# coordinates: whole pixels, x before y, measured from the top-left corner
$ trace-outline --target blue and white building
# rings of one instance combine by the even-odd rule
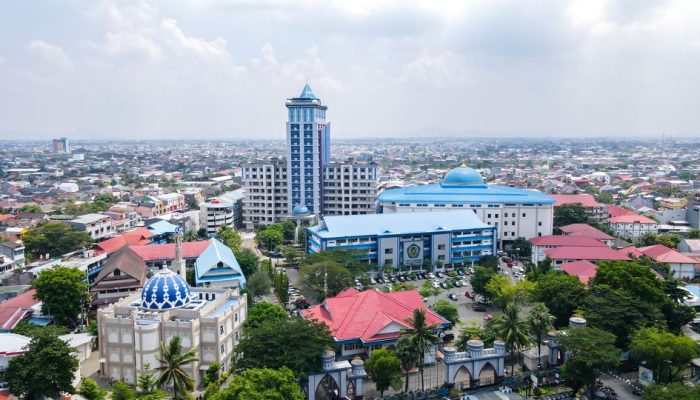
[[[245,287],[246,280],[241,268],[234,255],[231,249],[216,239],[212,239],[209,245],[200,256],[196,259],[194,268],[196,287],[202,287],[237,288],[241,289]]]
[[[326,121],[326,106],[322,104],[320,99],[315,96],[307,83],[298,97],[287,100],[286,107],[288,111],[287,134],[287,164],[288,198],[287,214],[291,214],[294,206],[299,205],[306,206],[313,213],[323,214],[323,169],[330,163],[330,123]]]
[[[506,186],[486,184],[478,171],[468,167],[462,166],[448,172],[440,183],[395,189],[386,190],[378,195],[378,212],[386,214],[398,213],[433,212],[468,209],[487,225],[497,228],[500,240],[502,244],[520,237],[528,238],[551,235],[553,228],[553,205],[555,200],[540,191]]]
[[[471,210],[452,210],[444,213],[418,212],[410,214],[374,214],[347,216],[327,216],[318,225],[307,229],[307,252],[312,253],[334,249],[351,249],[364,251],[360,258],[379,265],[396,267],[412,266],[419,270],[425,263],[437,267],[448,265],[454,266],[472,265],[484,256],[494,255],[496,251],[497,228],[483,223]]]

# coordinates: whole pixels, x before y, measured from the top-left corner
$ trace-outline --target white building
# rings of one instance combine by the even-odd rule
[[[519,237],[528,238],[551,235],[553,228],[553,207],[554,199],[538,191],[512,187],[486,184],[478,171],[462,166],[448,172],[440,183],[386,190],[378,196],[379,213],[433,212],[470,209],[486,224],[497,228],[500,241],[511,241]]]
[[[200,214],[202,227],[206,229],[208,234],[213,234],[222,225],[237,229],[243,227],[243,206],[244,192],[242,188],[234,191],[228,192],[200,204]]]
[[[129,384],[135,384],[139,375],[146,372],[146,364],[152,369],[157,367],[161,342],[169,343],[174,336],[180,336],[184,352],[194,347],[198,354],[198,361],[186,366],[185,370],[195,379],[196,386],[200,384],[207,369],[213,362],[218,362],[224,372],[228,370],[233,356],[233,350],[241,337],[242,326],[246,318],[247,309],[246,296],[240,296],[238,289],[208,288],[190,288],[182,277],[166,268],[156,274],[148,280],[141,291],[133,294],[106,308],[98,310],[99,344],[102,357],[100,370],[109,380],[122,380]]]
[[[375,213],[378,177],[377,170],[377,164],[372,162],[366,163],[357,163],[353,158],[343,162],[333,162],[324,169],[323,191],[324,197],[324,215],[358,215]]]
[[[613,230],[615,235],[630,239],[635,239],[640,236],[647,233],[658,234],[658,222],[647,217],[635,214],[625,214],[610,218],[607,221],[608,226]]]
[[[85,214],[67,222],[77,231],[86,232],[95,240],[97,240],[109,237],[113,235],[115,231],[111,217],[107,215],[92,213],[94,214]]]
[[[260,161],[244,165],[242,169],[242,178],[245,195],[243,203],[243,221],[247,229],[252,229],[257,225],[265,225],[280,221],[288,214],[287,185],[287,171],[286,162],[278,158],[272,158],[267,161]]]

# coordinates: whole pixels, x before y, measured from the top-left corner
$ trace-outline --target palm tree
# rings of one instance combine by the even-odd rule
[[[436,324],[430,325],[426,325],[425,311],[422,309],[415,309],[412,317],[409,317],[405,322],[411,327],[402,331],[403,333],[410,338],[416,350],[419,354],[419,368],[421,376],[421,387],[424,392],[424,360],[425,352],[429,352],[432,345],[440,341],[434,332],[437,328]]]
[[[405,336],[400,338],[396,346],[396,351],[397,357],[401,360],[402,368],[405,372],[405,385],[404,392],[408,392],[409,372],[416,364],[419,358],[419,353],[415,345],[412,341],[410,337]]]
[[[169,345],[166,346],[165,342],[160,342],[161,354],[158,358],[160,365],[156,370],[160,372],[157,381],[158,385],[163,386],[173,382],[174,399],[178,399],[178,391],[185,392],[193,390],[194,386],[194,379],[183,369],[184,365],[194,362],[198,360],[196,348],[192,348],[183,353],[182,352],[181,338],[175,335],[170,341]]]
[[[493,326],[498,335],[504,340],[507,349],[514,356],[516,352],[519,354],[520,350],[530,342],[529,331],[527,322],[519,318],[520,309],[515,303],[511,303],[506,306],[503,316],[494,320]],[[514,363],[511,370],[511,376],[514,372]]]
[[[549,328],[553,323],[555,318],[549,311],[544,303],[536,303],[532,305],[527,317],[527,322],[530,331],[535,337],[538,348],[538,369],[540,365],[541,347],[543,337]]]

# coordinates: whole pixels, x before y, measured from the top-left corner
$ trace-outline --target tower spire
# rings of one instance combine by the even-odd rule
[[[175,234],[175,259],[173,263],[174,264],[174,268],[184,279],[186,276],[186,263],[182,256],[181,245],[182,247],[182,228],[178,227]]]

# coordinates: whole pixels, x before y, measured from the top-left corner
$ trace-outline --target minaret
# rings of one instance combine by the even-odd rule
[[[181,252],[182,238],[182,229],[178,228],[175,235],[175,259],[173,263],[173,270],[180,274],[184,278],[186,278],[186,263],[182,256]]]

